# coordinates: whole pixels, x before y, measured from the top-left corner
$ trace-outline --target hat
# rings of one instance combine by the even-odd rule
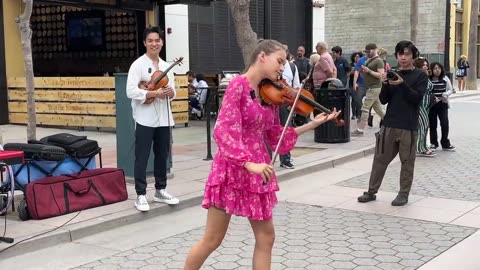
[[[370,50],[377,49],[377,48],[376,44],[372,43],[370,43],[366,45],[365,50]]]

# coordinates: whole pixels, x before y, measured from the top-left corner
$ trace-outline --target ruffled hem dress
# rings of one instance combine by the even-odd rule
[[[246,162],[265,163],[269,164],[271,159],[267,146],[271,149],[275,149],[283,129],[280,123],[278,106],[262,105],[259,98],[252,97],[250,84],[244,76],[238,76],[230,82],[224,96],[213,134],[218,149],[211,166],[211,170],[206,183],[202,207],[207,209],[213,206],[225,210],[227,214],[246,217],[253,220],[268,220],[272,218],[273,209],[277,202],[276,192],[279,188],[275,173],[265,186],[261,175],[249,173],[243,166]],[[288,127],[283,140],[279,149],[279,154],[286,154],[293,148],[297,140],[297,134],[293,128]]]

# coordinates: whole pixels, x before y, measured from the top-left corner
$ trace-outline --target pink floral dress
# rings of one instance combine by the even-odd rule
[[[250,94],[252,90],[248,81],[244,76],[238,76],[230,82],[222,102],[222,106],[215,126],[213,134],[218,150],[214,158],[206,185],[202,207],[207,209],[212,206],[225,210],[227,214],[247,217],[254,220],[268,220],[272,218],[272,211],[277,202],[276,192],[280,189],[275,174],[265,186],[261,175],[249,173],[243,166],[246,162],[265,163],[269,164],[271,159],[265,143],[266,141],[274,150],[284,127],[280,125],[278,106],[262,106],[259,98],[252,99]],[[280,148],[279,153],[284,154],[289,152],[295,145],[297,138],[297,134],[293,128],[289,127]]]

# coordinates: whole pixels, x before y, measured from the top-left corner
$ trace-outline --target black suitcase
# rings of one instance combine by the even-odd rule
[[[79,136],[71,134],[65,133],[60,133],[45,137],[40,140],[41,142],[60,147],[64,149],[69,156],[77,158],[89,158],[94,156],[99,153],[101,149],[98,145],[98,142],[94,140],[90,140],[85,136]]]
[[[4,150],[16,150],[23,151],[25,159],[36,160],[59,161],[63,161],[66,157],[66,152],[63,148],[51,145],[37,144],[15,143],[8,143],[3,146]]]

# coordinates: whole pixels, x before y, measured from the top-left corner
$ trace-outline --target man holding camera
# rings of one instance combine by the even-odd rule
[[[382,84],[380,79],[384,72],[384,63],[382,59],[378,56],[377,52],[377,48],[376,44],[371,43],[366,45],[365,50],[366,56],[368,59],[365,64],[366,65],[361,66],[360,72],[363,78],[364,85],[367,89],[365,99],[363,103],[361,111],[362,111],[360,120],[358,124],[358,128],[351,133],[352,136],[363,136],[365,127],[367,123],[370,108],[372,107],[379,116],[383,119],[385,113],[379,101],[379,96]]]
[[[376,199],[376,194],[380,187],[387,168],[391,161],[399,154],[401,163],[400,180],[400,190],[397,196],[391,203],[394,206],[401,206],[407,204],[409,194],[413,180],[416,151],[417,132],[419,113],[419,105],[426,91],[428,82],[428,76],[424,71],[414,68],[413,64],[413,60],[419,56],[418,50],[412,42],[407,39],[398,43],[395,48],[395,54],[399,66],[398,71],[392,71],[381,76],[382,86],[379,98],[382,104],[388,104],[383,126],[376,134],[376,144],[374,158],[370,178],[368,191],[358,198],[358,202],[368,202]]]

